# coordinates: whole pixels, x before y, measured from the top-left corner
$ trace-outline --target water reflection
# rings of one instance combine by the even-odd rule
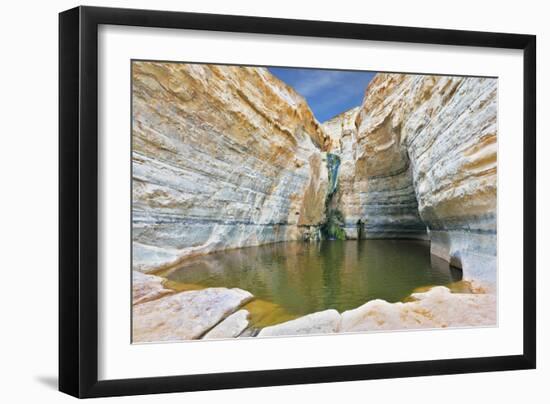
[[[401,301],[411,294],[415,288],[430,285],[444,285],[461,280],[461,271],[452,270],[442,259],[432,263],[428,242],[407,240],[363,240],[359,241],[325,241],[317,243],[291,242],[279,243],[215,253],[190,259],[177,268],[162,275],[173,281],[210,287],[238,287],[249,291],[258,298],[276,304],[292,315],[302,315],[330,308],[342,311],[354,308],[370,300],[379,298],[392,302]]]

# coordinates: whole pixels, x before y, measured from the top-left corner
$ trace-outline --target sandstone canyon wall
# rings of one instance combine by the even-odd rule
[[[347,237],[351,239],[362,238],[426,238],[426,227],[420,218],[408,159],[402,157],[406,152],[399,144],[385,145],[386,149],[382,150],[376,139],[371,138],[360,146],[358,134],[357,121],[359,113],[371,105],[363,105],[343,113],[324,123],[323,127],[330,139],[329,150],[339,156],[341,160],[338,191],[332,201],[333,207],[343,214],[343,227]]]
[[[363,184],[355,180],[355,154],[356,150],[355,146],[357,135],[355,120],[360,107],[356,107],[337,116],[323,123],[322,126],[328,138],[328,150],[340,158],[337,189],[331,201],[332,208],[341,212],[343,219],[342,227],[347,239],[354,239],[358,238],[358,222],[363,216],[363,206],[360,195]]]
[[[219,250],[289,240],[318,239],[320,230],[334,211],[341,215],[342,230],[346,238],[418,238],[431,240],[431,253],[464,270],[464,277],[494,282],[496,274],[496,189],[497,79],[391,74],[377,74],[368,87],[362,105],[319,125],[302,96],[262,68],[167,63],[133,62],[133,265],[135,270],[148,271],[172,265],[185,257]]]
[[[497,79],[393,74],[378,74],[369,85],[361,107],[347,112],[322,125],[330,138],[330,148],[342,158],[341,176],[336,205],[344,213],[346,234],[351,238],[410,237],[431,239],[431,253],[463,269],[465,277],[495,282],[496,266],[496,219]]]
[[[307,237],[309,231],[324,221],[328,176],[326,164],[325,134],[302,97],[262,68],[169,63],[134,62],[132,71],[133,91],[133,157],[133,266],[135,270],[148,271],[168,266],[187,256],[225,249]]]

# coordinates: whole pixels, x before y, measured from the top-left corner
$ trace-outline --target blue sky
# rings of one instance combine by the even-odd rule
[[[365,72],[330,70],[269,67],[271,73],[291,86],[306,99],[315,116],[319,122],[323,122],[345,111],[361,104],[364,95],[365,89],[376,73],[374,72]]]

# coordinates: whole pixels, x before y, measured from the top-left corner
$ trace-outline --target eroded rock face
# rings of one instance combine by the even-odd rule
[[[338,186],[336,192],[331,201],[331,208],[340,210],[344,218],[344,223],[343,228],[348,239],[355,239],[359,237],[358,230],[358,224],[363,215],[363,206],[360,195],[365,184],[355,180],[355,168],[356,140],[357,132],[355,122],[357,114],[360,108],[356,107],[337,116],[328,121],[324,122],[322,125],[330,141],[329,146],[329,151],[340,157],[340,163],[338,175]]]
[[[327,181],[326,154],[321,152],[327,140],[325,134],[302,97],[262,68],[257,68],[171,63],[134,62],[132,71],[133,87],[133,265],[136,270],[147,271],[172,265],[184,257],[219,250],[301,238],[303,234],[323,222]]]
[[[331,148],[341,155],[342,161],[339,195],[336,204],[345,216],[345,228],[348,238],[362,237],[369,238],[409,237],[431,239],[431,252],[463,270],[465,277],[494,283],[496,270],[496,187],[497,79],[391,74],[378,74],[369,85],[360,111],[351,110],[322,125],[331,139]],[[345,138],[353,139],[346,148]]]
[[[275,336],[288,336],[337,333],[340,328],[341,317],[337,310],[331,309],[323,311],[314,313],[286,322],[272,326],[266,327],[259,332],[258,337]]]
[[[494,283],[496,270],[496,113],[497,79],[393,74],[378,74],[369,85],[362,105],[319,125],[303,99],[289,87],[261,68],[145,62],[134,62],[133,69],[133,263],[135,270],[148,271],[170,266],[187,257],[225,249],[289,240],[318,239],[320,225],[341,215],[346,238],[430,238],[432,253],[463,269],[465,278]],[[334,174],[326,169],[332,155],[338,156],[338,186],[333,194]]]
[[[362,150],[358,145],[358,137],[357,118],[362,109],[358,107],[348,111],[324,123],[323,127],[331,139],[331,151],[339,155],[342,161],[338,192],[332,202],[334,207],[344,214],[344,229],[348,239],[365,238],[426,238],[426,228],[419,215],[410,166],[405,152],[397,144],[382,153],[380,147],[367,144],[368,150]],[[357,174],[363,172],[362,176]]]
[[[358,308],[342,313],[341,332],[357,332],[366,331],[457,327],[488,326],[496,326],[496,294],[473,294],[451,293],[447,287],[435,287],[424,293],[416,293],[411,296],[415,301],[404,303],[391,303],[378,299],[370,301]]]
[[[133,342],[150,342],[188,340],[200,338],[217,324],[253,298],[249,292],[240,289],[214,288],[178,293],[133,306]]]

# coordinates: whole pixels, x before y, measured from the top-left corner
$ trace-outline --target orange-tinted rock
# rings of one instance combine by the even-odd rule
[[[356,181],[367,181],[367,195],[372,192],[372,182],[404,170],[410,178],[408,186],[402,180],[399,186],[391,181],[386,184],[390,194],[405,186],[414,188],[421,221],[428,227],[432,253],[463,269],[465,277],[494,282],[496,270],[496,189],[497,83],[497,79],[393,74],[378,74],[369,85],[357,120]]]
[[[326,157],[321,150],[327,140],[322,129],[302,97],[263,68],[172,63],[134,62],[132,71],[133,87],[133,247],[134,269],[147,271],[172,265],[184,257],[223,249],[255,245],[271,242],[300,239],[309,227],[318,225],[325,219],[324,204],[327,182]]]

